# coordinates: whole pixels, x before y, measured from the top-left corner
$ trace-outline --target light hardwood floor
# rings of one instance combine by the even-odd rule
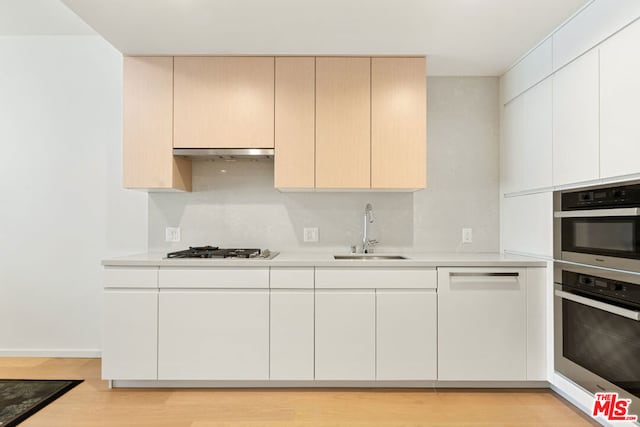
[[[405,427],[432,426],[583,426],[598,425],[549,390],[470,390],[314,389],[176,389],[152,390],[108,389],[106,381],[100,381],[100,359],[0,358],[0,378],[85,379],[83,383],[25,421],[21,426],[71,427],[116,426],[183,427],[280,426],[401,426]]]

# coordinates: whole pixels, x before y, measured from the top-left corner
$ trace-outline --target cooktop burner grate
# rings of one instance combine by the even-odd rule
[[[232,248],[220,248],[216,246],[202,246],[198,247],[190,247],[186,250],[167,253],[167,258],[251,258],[258,257],[262,254],[260,249]]]

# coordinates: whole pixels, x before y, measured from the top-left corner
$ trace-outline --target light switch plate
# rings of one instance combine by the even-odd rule
[[[303,236],[304,238],[304,242],[318,242],[319,238],[318,237],[318,227],[308,228],[305,227]]]
[[[472,243],[473,238],[472,233],[472,228],[463,228],[462,231],[462,243]]]
[[[180,242],[181,238],[180,228],[178,227],[166,227],[165,232],[165,241],[168,242]]]

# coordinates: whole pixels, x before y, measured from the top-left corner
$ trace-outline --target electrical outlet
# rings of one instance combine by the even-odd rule
[[[462,243],[472,243],[473,238],[472,233],[472,228],[463,228],[462,231]]]
[[[165,241],[168,242],[180,242],[181,238],[180,229],[179,227],[166,227],[165,232]]]
[[[304,242],[318,242],[318,229],[317,227],[311,228],[307,228],[305,227],[303,231]]]

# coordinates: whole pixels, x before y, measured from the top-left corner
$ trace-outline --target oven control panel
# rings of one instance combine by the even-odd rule
[[[604,188],[567,192],[562,194],[562,210],[596,209],[607,208],[640,206],[640,184]]]
[[[640,285],[580,273],[564,270],[562,272],[563,279],[562,282],[564,286],[593,295],[597,295],[606,299],[624,300],[624,302],[631,305],[640,307]]]

